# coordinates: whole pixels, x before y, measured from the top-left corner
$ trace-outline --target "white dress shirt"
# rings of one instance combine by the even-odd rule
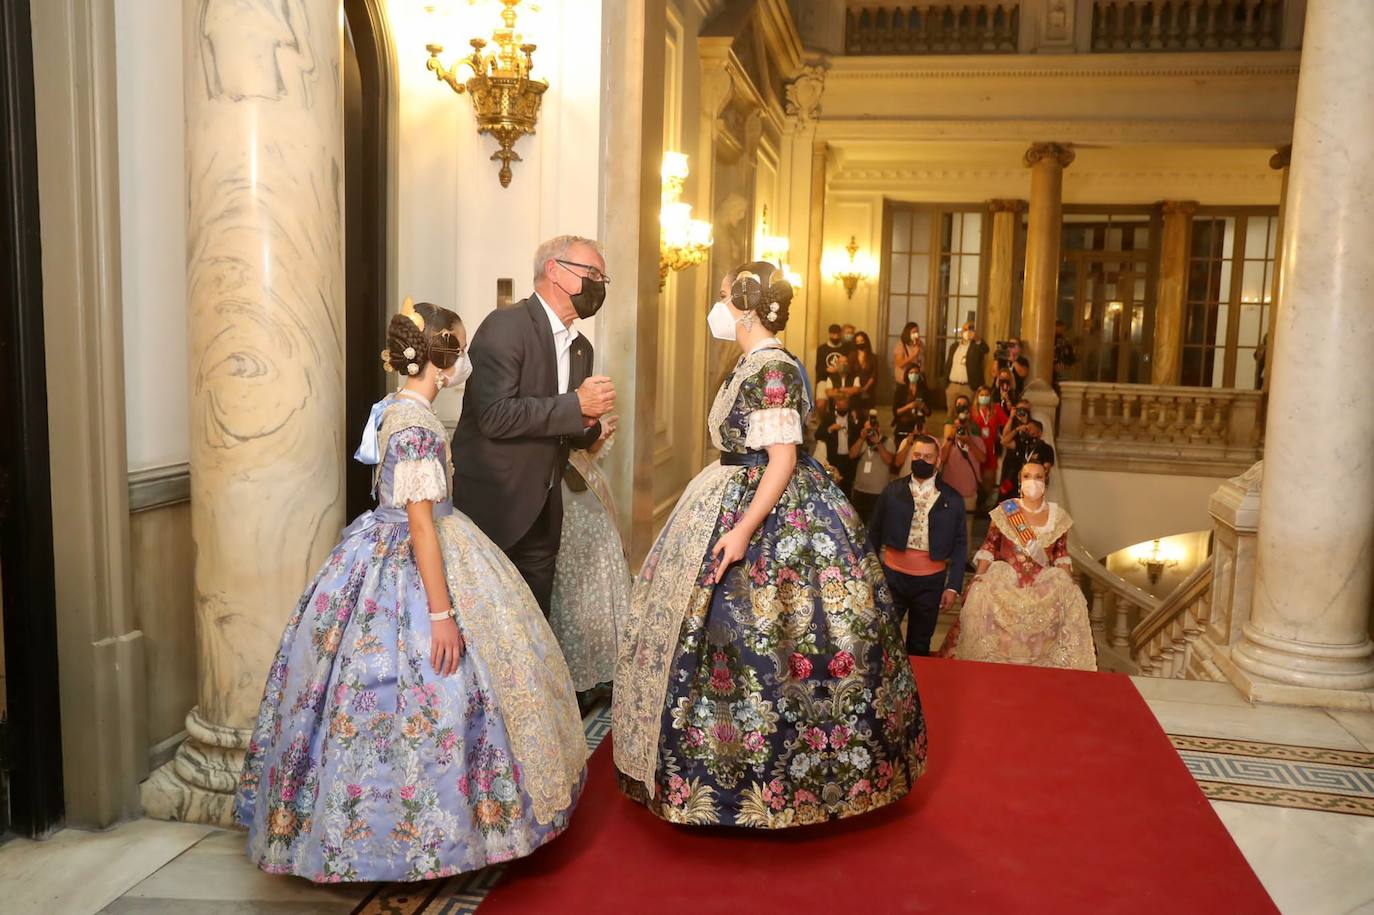
[[[563,394],[569,392],[570,370],[570,349],[572,344],[579,335],[577,331],[566,325],[563,321],[536,291],[536,297],[544,309],[549,320],[555,346],[558,375],[558,393]]]
[[[969,383],[968,371],[965,360],[969,349],[969,342],[961,340],[958,345],[951,360],[948,376],[951,383],[968,385]]]

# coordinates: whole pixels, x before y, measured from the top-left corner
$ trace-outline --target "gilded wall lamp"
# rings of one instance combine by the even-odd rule
[[[508,187],[512,179],[511,162],[522,160],[513,147],[521,136],[534,133],[542,97],[548,86],[547,81],[532,79],[530,75],[535,44],[522,43],[515,31],[516,7],[520,0],[501,0],[503,27],[495,30],[492,36],[497,48],[484,53],[487,42],[480,38],[471,38],[472,53],[446,69],[439,57],[443,50],[441,44],[428,44],[429,57],[426,67],[459,94],[467,93],[471,99],[480,134],[489,134],[496,139],[500,147],[490,158],[502,162],[498,177],[502,187]],[[458,69],[464,65],[470,68],[472,76],[463,83],[458,79]]]
[[[688,159],[685,154],[669,151],[664,153],[662,168],[660,259],[660,290],[664,290],[669,271],[679,271],[703,262],[713,242],[712,226],[709,222],[691,218],[691,205],[680,200],[688,173]]]
[[[1165,570],[1179,564],[1181,556],[1179,550],[1171,545],[1162,547],[1160,539],[1156,538],[1149,549],[1142,549],[1138,547],[1134,550],[1136,563],[1145,569],[1151,585],[1156,585]]]
[[[855,236],[851,236],[851,240],[844,250],[848,253],[847,259],[840,256],[838,252],[830,252],[826,257],[822,272],[833,281],[842,284],[851,300],[860,283],[870,281],[876,277],[877,269],[870,256],[861,252]]]

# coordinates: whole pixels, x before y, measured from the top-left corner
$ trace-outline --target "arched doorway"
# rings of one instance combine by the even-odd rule
[[[345,482],[346,515],[350,519],[371,506],[371,468],[351,460],[352,446],[366,421],[372,404],[383,395],[387,384],[378,356],[382,346],[389,312],[388,231],[389,130],[391,118],[392,48],[381,0],[344,0],[345,27],[345,52],[343,57],[344,101],[345,349],[345,442],[348,447]]]

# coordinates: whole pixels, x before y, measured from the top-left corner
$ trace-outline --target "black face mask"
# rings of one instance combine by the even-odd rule
[[[931,478],[935,472],[935,465],[923,459],[913,459],[911,466],[912,476],[920,480],[925,480]]]
[[[606,294],[605,282],[599,281],[594,281],[586,277],[582,277],[582,286],[579,292],[570,296],[571,301],[579,318],[586,319],[593,317],[600,309],[604,302]]]

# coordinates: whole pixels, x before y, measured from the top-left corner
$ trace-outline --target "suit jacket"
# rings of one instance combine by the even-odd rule
[[[928,514],[929,554],[932,560],[948,562],[946,588],[961,592],[969,548],[964,498],[948,483],[937,479],[936,485],[939,496]],[[914,500],[910,487],[911,476],[906,475],[888,484],[879,498],[869,524],[868,541],[880,555],[883,546],[906,550],[915,508]]]
[[[586,429],[575,389],[593,372],[592,344],[580,334],[570,346],[569,393],[558,394],[557,357],[549,318],[538,298],[533,295],[514,307],[490,312],[473,336],[469,347],[474,370],[465,387],[462,413],[452,442],[455,467],[454,503],[499,547],[507,550],[529,530],[550,498],[554,500],[555,516],[549,523],[561,526],[562,506],[560,479],[569,449],[587,447],[600,436],[600,423]]]
[[[974,339],[969,345],[965,355],[965,365],[968,376],[968,386],[974,389],[986,383],[986,377],[984,373],[985,358],[989,350],[987,344],[980,339]],[[950,346],[946,361],[945,377],[948,381],[951,366],[961,341],[955,341]]]

